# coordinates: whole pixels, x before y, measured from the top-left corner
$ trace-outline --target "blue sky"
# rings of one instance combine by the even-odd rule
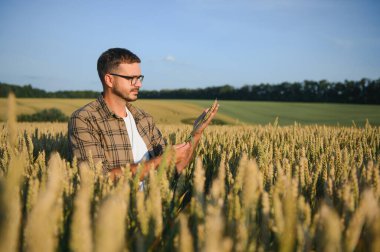
[[[195,88],[228,84],[239,87],[245,84],[275,83],[325,79],[331,81],[358,80],[364,77],[372,79],[380,79],[380,1],[358,0],[276,0],[163,0],[159,1],[83,0],[43,0],[25,1],[0,0],[0,81],[20,85],[31,84],[35,87],[51,91],[60,90],[102,90],[96,71],[96,61],[101,53],[111,47],[125,47],[136,53],[142,60],[142,71],[145,76],[143,88],[147,90],[170,88]]]

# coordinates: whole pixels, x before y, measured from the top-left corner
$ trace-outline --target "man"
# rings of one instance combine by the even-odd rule
[[[141,73],[140,58],[125,48],[112,48],[103,53],[99,58],[97,64],[98,74],[103,86],[103,92],[97,99],[74,112],[71,117],[68,125],[69,143],[72,154],[77,158],[79,163],[88,161],[90,154],[95,163],[102,162],[104,172],[109,173],[112,179],[121,174],[121,168],[129,164],[132,174],[136,174],[138,163],[144,161],[140,178],[141,180],[148,174],[150,169],[156,169],[162,161],[162,155],[166,145],[161,133],[155,124],[152,117],[142,110],[130,104],[137,99],[144,77]],[[208,119],[193,135],[193,142],[174,145],[171,153],[174,157],[176,168],[179,173],[189,164],[194,150],[198,144],[203,131],[208,125],[217,112],[217,107]],[[173,156],[166,157],[171,160]]]

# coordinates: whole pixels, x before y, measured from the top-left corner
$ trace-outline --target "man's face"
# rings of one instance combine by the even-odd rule
[[[112,90],[114,94],[127,101],[127,102],[131,102],[137,100],[138,96],[139,89],[141,88],[142,84],[138,79],[134,85],[132,80],[128,80],[122,77],[118,76],[113,76],[113,86]],[[141,74],[140,64],[138,63],[126,64],[128,63],[123,63],[118,66],[118,68],[111,73],[126,76],[140,76]]]

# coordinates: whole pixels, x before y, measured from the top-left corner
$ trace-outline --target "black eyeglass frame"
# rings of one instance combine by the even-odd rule
[[[138,80],[142,83],[144,78],[144,75],[134,76],[129,76],[112,73],[108,73],[111,75],[120,77],[131,81],[131,85],[136,85],[136,84]],[[133,83],[134,78],[135,80]]]

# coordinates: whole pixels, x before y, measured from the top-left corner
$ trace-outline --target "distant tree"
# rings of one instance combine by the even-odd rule
[[[380,104],[380,79],[376,80],[375,80],[368,82],[368,83],[365,94],[367,103],[371,103]]]

